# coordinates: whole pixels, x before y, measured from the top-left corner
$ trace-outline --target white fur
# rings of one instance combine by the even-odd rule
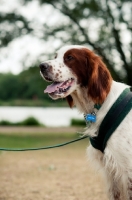
[[[115,131],[112,135],[108,141],[104,154],[100,152],[101,151],[95,149],[90,145],[87,150],[88,156],[90,161],[96,169],[97,170],[101,172],[105,178],[107,189],[108,195],[110,200],[117,200],[115,199],[123,200],[127,200],[132,199],[132,144],[132,110],[131,110],[123,121]],[[124,89],[128,87],[127,85],[113,81],[112,87],[110,92],[106,100],[97,114],[97,123],[96,123],[88,129],[84,133],[92,136],[95,136],[95,134],[98,130],[101,123],[107,112],[111,106],[115,101]],[[120,197],[115,197],[113,196],[117,194],[116,193],[120,194]]]
[[[126,117],[112,135],[108,141],[104,154],[100,151],[94,148],[90,145],[87,150],[87,153],[90,161],[96,169],[100,171],[104,178],[106,182],[108,196],[110,200],[128,200],[132,199],[132,109]],[[94,102],[90,99],[88,99],[86,89],[79,86],[76,82],[77,78],[75,74],[73,74],[71,70],[65,65],[63,59],[64,53],[68,50],[72,48],[84,48],[81,46],[67,46],[60,49],[57,53],[57,58],[53,60],[47,61],[52,66],[53,70],[50,76],[54,81],[55,77],[55,73],[59,70],[61,71],[60,75],[56,81],[64,81],[68,79],[73,77],[75,79],[75,83],[70,91],[67,95],[71,95],[76,106],[80,112],[84,113],[88,113],[94,111]],[[84,134],[87,135],[94,136],[98,133],[99,127],[102,121],[110,108],[125,88],[129,87],[127,85],[113,81],[112,84],[111,89],[105,101],[100,109],[97,113],[97,122],[92,124],[91,128],[86,128]],[[62,98],[61,94],[58,98]]]

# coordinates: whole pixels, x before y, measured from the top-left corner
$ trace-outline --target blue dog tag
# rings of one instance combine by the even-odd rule
[[[87,114],[86,116],[85,114],[85,120],[88,121],[92,122],[96,122],[96,115],[91,114]]]

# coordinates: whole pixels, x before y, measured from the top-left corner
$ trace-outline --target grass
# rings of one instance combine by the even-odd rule
[[[76,119],[72,118],[74,119],[71,119],[71,121],[70,125],[73,126],[80,126],[85,127],[86,123],[85,120]]]
[[[54,149],[40,151],[18,152],[17,153],[11,152],[0,152],[0,200],[16,200],[20,199],[22,200],[26,199],[39,200],[51,200],[55,199],[59,200],[88,199],[97,200],[101,199],[106,200],[103,192],[104,190],[102,185],[95,176],[89,169],[90,168],[87,162],[86,153],[86,149],[88,145],[88,141],[87,139],[67,146]],[[0,135],[0,145],[8,146],[12,147],[18,146],[25,147],[29,146],[53,144],[66,141],[78,137],[77,135],[68,133],[66,134],[60,135],[60,133],[52,133],[48,134],[45,132],[41,138],[38,134],[29,137],[28,133],[26,136],[18,134],[17,137],[12,133],[3,135],[5,134]],[[25,131],[24,135],[27,133]]]
[[[27,148],[40,147],[44,146],[53,145],[66,142],[76,138],[78,138],[78,134],[69,134],[71,133],[63,134],[57,134],[53,133],[43,134],[45,135],[40,134],[38,135],[37,133],[32,135],[24,134],[25,135],[14,134],[6,135],[1,133],[0,136],[0,147],[7,148]],[[88,140],[84,140],[86,141],[78,142],[78,143],[83,144],[86,142],[88,143]],[[75,142],[74,144],[71,145],[75,145]]]
[[[0,106],[22,106],[26,107],[24,106],[31,107],[64,107],[68,106],[67,102],[64,100],[56,101],[50,100],[52,99],[47,100],[41,99],[43,100],[34,99],[36,100],[31,99],[27,100],[15,99],[14,100],[4,101],[0,100]]]

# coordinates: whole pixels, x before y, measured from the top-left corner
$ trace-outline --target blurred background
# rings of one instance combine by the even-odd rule
[[[0,147],[18,147],[20,148],[45,146],[63,142],[78,137],[76,132],[86,126],[82,115],[78,113],[76,109],[71,110],[64,99],[55,101],[51,100],[43,91],[46,87],[46,82],[41,78],[38,65],[43,61],[54,57],[56,50],[65,45],[71,44],[84,45],[95,52],[100,55],[112,74],[114,80],[132,85],[132,0],[47,0],[0,0]],[[107,200],[102,184],[92,175],[87,166],[85,155],[85,150],[88,144],[88,139],[67,147],[59,149],[37,152],[14,153],[0,152],[0,175],[1,179],[0,186],[0,199],[12,200],[39,199],[54,200],[52,199],[63,200],[87,199],[98,200],[100,199]]]
[[[0,115],[0,120],[8,120],[14,122],[22,120],[30,116],[35,117],[43,124],[50,126],[66,126],[70,124],[69,119],[77,116],[81,118],[75,110],[74,113],[69,110],[72,116],[64,111],[66,119],[62,119],[64,114],[59,113],[57,119],[59,118],[59,122],[55,121],[54,113],[63,112],[63,107],[67,106],[65,100],[53,101],[47,96],[49,95],[42,93],[46,86],[46,82],[44,82],[40,76],[38,66],[40,62],[54,57],[55,51],[63,45],[72,44],[84,45],[93,50],[102,57],[112,74],[113,78],[117,81],[120,81],[132,85],[132,11],[131,0],[81,0],[73,1],[67,0],[61,1],[57,0],[12,0],[7,2],[6,0],[0,0],[0,75],[0,104],[1,108]],[[57,111],[53,109],[48,111],[43,108],[58,107]],[[41,112],[40,109],[31,109],[31,107],[42,107]],[[20,106],[26,106],[26,109],[20,108]],[[11,106],[17,106],[17,108],[12,109]]]

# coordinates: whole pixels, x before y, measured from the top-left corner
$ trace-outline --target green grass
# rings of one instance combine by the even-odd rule
[[[71,133],[63,134],[57,134],[53,133],[43,134],[45,135],[39,134],[38,136],[37,132],[35,135],[30,135],[26,134],[22,135],[10,134],[11,135],[5,134],[0,134],[0,147],[3,148],[28,148],[39,147],[53,145],[66,142],[79,137],[79,135],[77,134],[69,134]],[[87,142],[88,144],[88,140],[86,139],[87,140],[80,142],[82,141],[76,143],[80,144],[78,143],[83,144]],[[73,146],[75,144],[71,144],[70,147],[71,145]]]
[[[71,119],[71,121],[70,125],[73,126],[80,126],[85,127],[86,125],[86,124],[85,120],[76,119],[72,118],[74,119]]]
[[[27,100],[15,99],[14,100],[4,101],[0,100],[0,106],[20,106],[35,107],[65,107],[67,106],[68,108],[68,105],[66,101],[64,100],[55,101],[50,99],[48,100],[50,101],[46,100],[37,100],[39,99],[35,100],[31,99]]]

